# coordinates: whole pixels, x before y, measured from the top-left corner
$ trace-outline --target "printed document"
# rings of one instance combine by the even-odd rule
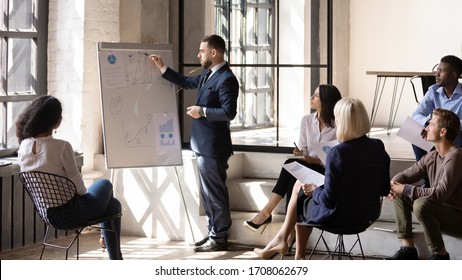
[[[321,174],[295,161],[290,163],[286,164],[283,165],[284,168],[298,180],[303,183],[307,184],[308,183],[312,183],[318,186],[320,186],[324,184],[324,175]]]
[[[428,152],[434,146],[433,143],[426,140],[422,138],[421,133],[422,129],[424,129],[424,127],[412,118],[408,116],[400,128],[396,135]]]

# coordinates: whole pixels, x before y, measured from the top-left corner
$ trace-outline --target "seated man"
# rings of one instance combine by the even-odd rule
[[[457,114],[457,115],[462,120],[462,84],[458,81],[462,73],[462,60],[458,57],[451,55],[442,57],[436,71],[435,79],[436,83],[430,87],[419,104],[417,108],[412,114],[412,118],[422,125],[428,124],[428,118],[434,109],[439,108],[450,110]],[[412,144],[412,146],[417,162],[424,155],[426,154],[426,151]],[[457,136],[454,142],[457,147],[462,147],[462,131]],[[427,178],[424,178],[425,182],[425,187],[429,187],[429,183]],[[422,137],[425,133],[425,130],[422,131]]]
[[[462,173],[459,168],[462,164],[462,149],[455,146],[454,141],[459,134],[460,128],[460,121],[457,115],[451,111],[442,109],[435,109],[429,124],[426,128],[426,140],[434,143],[435,149],[424,156],[411,167],[396,175],[392,180],[389,198],[394,201],[395,214],[398,238],[402,240],[402,247],[390,259],[406,260],[418,258],[417,250],[414,246],[412,227],[412,211],[416,216],[423,228],[427,243],[433,255],[430,259],[439,260],[447,260],[451,258],[446,250],[442,236],[442,232],[452,236],[462,236]],[[431,188],[423,188],[410,185],[428,176]]]

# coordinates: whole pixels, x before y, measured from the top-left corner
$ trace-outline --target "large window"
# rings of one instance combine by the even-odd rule
[[[233,144],[236,150],[267,151],[288,151],[293,149],[293,142],[298,142],[300,122],[302,116],[311,112],[309,101],[311,95],[320,83],[332,83],[332,0],[226,0],[196,1],[183,1],[184,10],[179,17],[184,19],[180,33],[180,64],[185,74],[199,66],[197,62],[197,47],[190,50],[191,46],[198,46],[204,30],[221,35],[227,42],[227,58],[240,83],[238,114],[231,124]],[[188,136],[188,118],[184,118],[184,133]],[[195,102],[184,94],[183,104]],[[206,11],[204,17],[199,16],[202,9]],[[207,13],[213,14],[209,21]],[[201,1],[206,6],[200,7]]]
[[[0,24],[0,49],[1,53],[0,62],[1,73],[0,108],[0,156],[12,155],[18,146],[15,128],[15,118],[26,104],[37,95],[46,93],[46,56],[48,9],[48,0],[0,0],[1,19]]]

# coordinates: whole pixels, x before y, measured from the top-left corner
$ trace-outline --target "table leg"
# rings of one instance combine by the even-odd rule
[[[376,86],[374,96],[372,108],[371,117],[371,126],[372,128],[376,117],[379,106],[383,93],[384,88],[386,81],[386,77],[383,77],[377,76]],[[382,80],[383,78],[383,82],[382,84]]]
[[[387,127],[387,135],[390,135],[392,129],[395,121],[399,105],[403,92],[407,77],[403,77],[403,81],[401,87],[397,103],[396,101],[396,97],[399,85],[399,81],[400,77],[396,77],[395,79],[392,97],[392,101],[391,103],[390,110],[389,119]]]

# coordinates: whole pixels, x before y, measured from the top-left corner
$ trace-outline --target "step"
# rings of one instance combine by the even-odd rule
[[[242,178],[228,181],[227,184],[229,192],[230,202],[230,207],[232,211],[257,212],[263,208],[269,200],[272,194],[272,190],[276,183],[276,179],[250,178]],[[385,198],[383,201],[380,220],[389,221],[394,221],[395,217],[394,215],[393,202]],[[274,214],[285,214],[286,202],[284,198],[273,211]],[[413,222],[416,223],[418,222],[415,216],[413,214]]]
[[[257,212],[263,208],[269,200],[272,194],[272,190],[276,183],[276,179],[252,178],[241,178],[228,181],[227,183],[230,201],[230,207],[232,211]],[[273,213],[278,214],[285,214],[285,207],[286,203],[284,198],[274,210]]]
[[[273,221],[268,225],[264,231],[260,229],[256,232],[252,232],[243,226],[244,221],[251,219],[256,213],[254,212],[248,212],[232,211],[232,216],[233,224],[229,232],[229,240],[231,243],[248,246],[263,247],[276,235],[282,225],[285,216],[280,214],[273,215]],[[382,258],[393,255],[399,248],[401,243],[396,236],[394,222],[382,221],[377,221],[364,232],[360,233],[360,237],[364,253],[368,258]],[[421,259],[428,259],[431,255],[426,243],[422,228],[419,224],[414,224],[414,241]],[[452,259],[462,260],[462,238],[457,238],[443,235],[446,247],[450,254]],[[314,245],[320,233],[319,229],[314,229],[310,237],[307,248],[308,253]],[[330,248],[334,247],[336,239],[336,235],[328,233],[324,235]],[[354,242],[354,236],[345,236],[345,246],[351,246]],[[352,252],[359,255],[360,251],[357,245]],[[318,245],[321,250],[324,250],[323,245]]]

